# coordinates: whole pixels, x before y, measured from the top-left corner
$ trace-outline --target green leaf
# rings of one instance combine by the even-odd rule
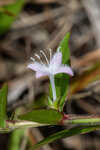
[[[70,65],[70,51],[68,45],[70,34],[71,33],[67,33],[64,38],[61,42],[59,46],[62,53],[63,58],[62,59],[62,63],[65,64]]]
[[[6,124],[5,125],[6,115],[6,111],[7,97],[8,87],[6,83],[0,91],[0,128],[5,128]]]
[[[67,130],[66,129],[57,133],[54,134],[50,136],[39,142],[33,146],[32,150],[34,150],[46,144],[48,144],[56,140],[63,138],[65,138],[76,135],[77,134],[82,134],[93,131],[97,129],[100,129],[100,125],[95,125],[97,126],[86,126],[82,127],[84,126],[76,127],[72,128]]]
[[[58,108],[61,112],[63,109],[63,107],[68,93],[69,81],[69,75],[65,74],[57,74],[55,77],[55,82],[56,90],[57,98],[59,99],[58,102]],[[62,51],[62,63],[68,65],[70,65],[70,53],[68,45],[69,39],[70,34],[68,33],[67,33],[64,38],[61,42],[59,46],[60,48],[61,53]],[[51,95],[51,87],[50,89],[50,97]]]
[[[4,34],[7,30],[8,32],[8,30],[13,22],[16,18],[20,12],[21,10],[25,0],[16,0],[16,2],[12,4],[7,5],[2,7],[1,8],[0,10],[4,10],[2,11],[0,11],[0,35]]]
[[[20,120],[24,120],[36,122],[44,124],[54,124],[54,125],[59,123],[61,121],[62,117],[63,117],[61,113],[55,110],[51,109],[47,110],[43,109],[39,110],[34,110],[25,114],[21,115],[18,117]]]

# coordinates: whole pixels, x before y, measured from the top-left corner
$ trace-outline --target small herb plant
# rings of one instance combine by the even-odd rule
[[[45,58],[46,64],[41,61],[41,57],[39,55],[35,54],[39,61],[38,62],[33,58],[30,59],[34,62],[28,65],[28,68],[31,69],[36,72],[36,78],[38,78],[44,76],[48,76],[50,80],[50,91],[47,99],[46,100],[48,103],[48,107],[45,109],[40,108],[29,111],[27,113],[18,115],[15,120],[15,116],[13,119],[7,117],[6,109],[7,97],[7,85],[5,84],[0,91],[0,133],[4,133],[12,131],[15,129],[23,127],[34,127],[56,125],[65,125],[63,126],[70,125],[78,125],[75,127],[70,126],[72,127],[70,129],[66,129],[62,131],[56,133],[46,138],[38,143],[31,148],[35,149],[45,144],[47,144],[61,138],[68,137],[78,134],[81,134],[96,130],[100,128],[100,116],[80,116],[68,114],[64,114],[63,109],[65,102],[67,98],[69,86],[69,80],[70,76],[73,76],[74,74],[70,66],[70,54],[68,46],[69,37],[69,33],[67,33],[61,42],[57,50],[53,56],[50,48],[49,52],[50,50],[49,56],[49,60],[48,60],[44,51],[40,51],[41,55]]]

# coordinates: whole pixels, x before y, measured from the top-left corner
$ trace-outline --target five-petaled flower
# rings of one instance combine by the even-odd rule
[[[39,60],[40,58],[40,62],[35,61],[35,59],[34,58],[30,58],[32,59],[34,63],[28,65],[28,69],[29,68],[35,71],[36,73],[36,78],[38,78],[44,76],[48,76],[50,79],[52,89],[53,95],[53,99],[55,102],[56,98],[56,92],[54,80],[54,75],[59,74],[57,73],[61,73],[70,74],[68,75],[73,76],[73,72],[71,68],[69,66],[62,64],[62,53],[59,51],[57,51],[52,57],[51,51],[50,49],[50,60],[49,62],[44,52],[42,51],[39,52],[45,57],[47,64],[44,64],[41,60],[39,55],[35,54],[35,57],[36,55]]]

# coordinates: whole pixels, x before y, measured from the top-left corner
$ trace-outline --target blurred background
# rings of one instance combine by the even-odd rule
[[[6,81],[8,84],[8,101],[7,112],[10,117],[12,112],[29,110],[35,108],[39,105],[45,108],[47,103],[39,98],[46,94],[47,94],[49,90],[49,81],[47,77],[38,79],[38,81],[35,77],[35,73],[28,69],[27,68],[28,63],[30,63],[30,57],[33,57],[36,52],[38,55],[40,50],[45,50],[48,54],[48,50],[50,47],[54,53],[56,49],[66,33],[70,31],[70,37],[69,44],[71,56],[71,66],[75,73],[74,77],[70,80],[69,95],[64,108],[65,113],[74,114],[100,114],[100,1],[98,0],[0,0],[0,88]],[[44,127],[25,129],[20,129],[8,134],[0,134],[0,150],[27,150],[34,144],[41,140],[45,137],[56,132],[68,127],[57,127],[51,126],[49,127]],[[88,134],[74,136],[70,138],[61,139],[54,142],[39,149],[40,150],[99,150],[100,146],[100,131],[96,131]]]

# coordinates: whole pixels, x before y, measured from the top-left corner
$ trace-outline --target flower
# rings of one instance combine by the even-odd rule
[[[39,62],[35,61],[35,59],[34,58],[30,58],[35,62],[33,63],[28,65],[28,69],[29,68],[35,71],[36,73],[36,78],[38,78],[44,76],[48,76],[50,78],[51,86],[52,86],[53,98],[54,102],[56,99],[56,90],[54,80],[54,75],[59,74],[57,73],[61,73],[70,74],[68,75],[73,76],[73,72],[71,68],[69,66],[62,64],[62,53],[59,51],[57,51],[52,57],[51,48],[50,51],[50,60],[49,62],[44,52],[42,51],[39,52],[44,56],[47,63],[48,64],[44,64],[41,60],[39,55],[35,54],[35,56],[41,61]]]

